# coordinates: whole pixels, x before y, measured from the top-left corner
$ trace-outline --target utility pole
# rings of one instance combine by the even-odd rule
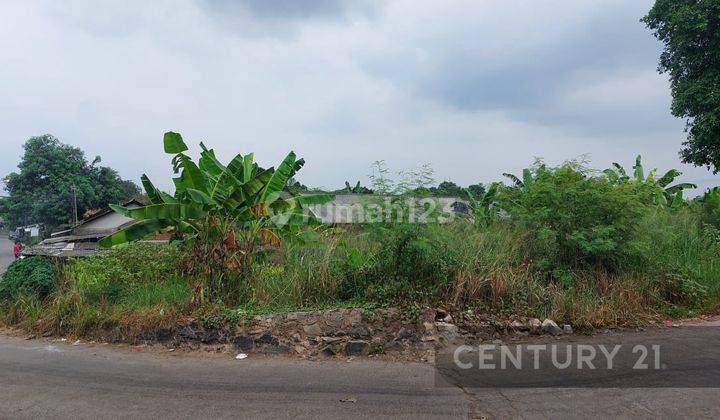
[[[76,191],[77,189],[75,184],[71,184],[71,189],[73,193],[73,207],[74,225],[77,225],[78,221],[77,206],[77,193]]]

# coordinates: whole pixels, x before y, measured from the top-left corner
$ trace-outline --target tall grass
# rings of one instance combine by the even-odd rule
[[[21,324],[28,329],[59,334],[83,335],[98,331],[130,325],[140,320],[147,325],[158,324],[168,320],[190,301],[190,291],[186,281],[180,276],[179,265],[180,250],[171,246],[139,243],[121,247],[108,253],[68,262],[59,276],[56,290],[44,299],[38,296],[26,294],[17,299],[3,302],[1,319],[8,324]]]
[[[506,218],[481,228],[463,220],[444,225],[380,225],[327,229],[313,242],[286,241],[279,250],[258,255],[239,280],[236,300],[211,301],[193,306],[193,291],[188,279],[182,276],[180,261],[188,254],[173,245],[131,244],[99,256],[70,262],[65,268],[55,291],[47,298],[26,294],[1,304],[0,319],[9,324],[19,324],[38,331],[82,335],[104,330],[140,330],[169,324],[181,316],[212,317],[223,311],[240,309],[245,311],[356,305],[424,305],[477,310],[510,317],[547,317],[581,326],[615,325],[641,323],[652,317],[677,316],[718,309],[720,291],[720,233],[703,222],[696,205],[676,210],[651,206],[638,218],[633,237],[619,260],[609,267],[599,263],[565,266],[550,273],[536,261],[543,257],[534,232]]]

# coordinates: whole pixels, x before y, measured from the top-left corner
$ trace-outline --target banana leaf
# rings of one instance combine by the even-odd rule
[[[202,171],[213,178],[217,179],[226,169],[226,168],[216,157],[213,149],[208,149],[201,141],[200,145],[202,150],[200,159],[198,165]]]
[[[688,183],[681,183],[672,186],[666,189],[665,192],[670,195],[675,195],[676,193],[686,189],[696,189],[697,185],[696,184]]]
[[[676,177],[680,176],[682,173],[676,169],[672,169],[668,171],[657,181],[657,184],[664,188],[665,187],[674,181]]]
[[[99,241],[100,246],[107,248],[118,245],[142,239],[149,234],[153,233],[172,225],[174,223],[170,220],[162,219],[150,219],[146,220],[141,220],[104,238]]]
[[[178,219],[183,220],[199,218],[205,216],[205,211],[201,205],[195,204],[185,204],[166,203],[162,204],[155,204],[138,208],[128,209],[127,214],[128,216],[138,220],[157,219]]]
[[[237,183],[244,183],[244,158],[240,153],[233,158],[227,166],[224,176],[231,177],[235,179]]]
[[[503,173],[502,175],[507,178],[511,180],[515,186],[520,187],[524,186],[523,185],[523,181],[513,174],[507,173]]]
[[[261,196],[261,200],[268,201],[271,195],[276,199],[279,197],[278,193],[282,192],[288,180],[294,172],[296,161],[296,157],[295,153],[291,151],[285,158],[277,168],[264,186]]]
[[[255,196],[262,191],[265,186],[269,181],[273,175],[275,171],[275,169],[271,167],[263,171],[253,178],[245,182],[242,188],[244,195],[249,199]]]
[[[243,168],[243,176],[242,181],[244,184],[249,182],[252,178],[254,165],[253,161],[254,155],[253,153],[250,153],[244,157]]]
[[[627,174],[625,170],[619,163],[615,162],[613,162],[612,165],[616,168],[617,172],[621,177],[622,178],[627,178]]]
[[[222,202],[226,201],[231,195],[233,191],[240,189],[241,185],[241,182],[238,177],[242,177],[243,169],[243,158],[241,155],[237,155],[223,171],[218,177],[214,185],[211,186],[210,191],[210,197],[214,200]]]
[[[528,170],[526,167],[523,171],[523,186],[525,190],[528,190],[533,184],[533,180],[532,173],[529,168]]]
[[[676,194],[674,196],[672,201],[670,205],[671,208],[676,209],[680,207],[685,203],[682,190],[678,190]]]
[[[246,202],[246,198],[241,185],[237,187],[232,188],[224,200],[222,200],[223,207],[230,209],[235,209],[241,207]]]
[[[644,175],[644,171],[643,167],[641,163],[641,154],[636,157],[635,165],[633,166],[634,172],[634,177],[636,181],[640,182],[644,182],[645,180]]]
[[[169,154],[174,154],[181,153],[188,150],[187,146],[183,140],[181,134],[170,131],[164,134],[163,141],[164,147],[164,151]]]
[[[129,210],[131,209],[122,206],[113,204],[109,204],[109,207],[114,211],[119,214],[129,217]]]
[[[605,169],[603,172],[611,183],[614,184],[618,183],[619,179],[619,177],[617,173],[612,169]]]
[[[217,205],[218,203],[213,199],[209,195],[202,191],[190,188],[189,187],[186,191],[193,201],[206,205]]]
[[[293,167],[291,172],[290,177],[292,177],[304,166],[305,162],[306,161],[303,158],[297,159],[293,165]],[[359,181],[358,183],[358,188],[359,186]]]
[[[141,177],[141,182],[145,190],[148,197],[153,204],[158,204],[163,203],[164,200],[158,191],[149,179],[145,173]]]
[[[178,168],[182,168],[182,172],[180,178],[175,178],[174,180],[177,190],[182,192],[188,188],[199,190],[207,193],[207,181],[199,167],[187,156],[180,154],[182,155],[178,155],[179,159]]]
[[[489,186],[489,188],[488,189],[482,198],[481,203],[482,207],[487,207],[491,205],[494,201],[497,195],[498,188],[498,184],[494,182]]]
[[[162,191],[158,190],[159,193],[164,203],[176,203],[178,202],[176,198]]]

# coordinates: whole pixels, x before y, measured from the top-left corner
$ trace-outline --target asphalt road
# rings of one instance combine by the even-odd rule
[[[0,336],[0,418],[173,418],[212,419],[241,418],[466,418],[468,409],[465,395],[456,388],[434,388],[432,366],[418,364],[392,364],[377,362],[297,362],[278,358],[262,360],[235,360],[229,354],[220,359],[183,354],[158,354],[99,345],[92,347]]]
[[[0,274],[4,273],[4,272],[12,261],[15,259],[12,253],[12,247],[13,243],[4,235],[0,235]]]
[[[0,336],[0,418],[273,418],[579,418],[720,418],[720,390],[716,388],[692,388],[626,389],[588,388],[579,389],[535,388],[502,389],[437,386],[435,371],[431,364],[389,363],[365,360],[308,362],[280,358],[235,360],[231,355],[202,356],[197,354],[157,352],[105,345],[91,345]],[[688,373],[701,372],[703,366],[691,366]],[[703,336],[696,336],[694,346],[702,344]],[[717,346],[715,341],[705,344]]]
[[[208,356],[191,353],[161,353],[107,345],[72,344],[48,340],[28,340],[0,335],[0,419],[43,418],[174,418],[273,418],[459,418],[720,418],[720,388],[478,388],[450,385],[440,386],[433,364],[389,363],[365,360],[308,362],[280,358],[235,360],[229,355]],[[672,346],[676,353],[687,354],[681,367],[672,372],[675,378],[684,376],[701,378],[720,369],[718,334],[709,334],[707,329],[678,328],[662,332],[661,341]],[[13,259],[10,240],[0,236],[0,273]]]

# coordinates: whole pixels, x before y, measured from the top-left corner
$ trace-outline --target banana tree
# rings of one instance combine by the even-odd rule
[[[502,175],[507,178],[511,180],[515,187],[522,189],[524,191],[528,191],[532,187],[534,180],[532,172],[528,167],[523,170],[522,180],[518,177],[513,174],[507,173],[503,173]]]
[[[476,225],[486,227],[495,216],[497,213],[495,206],[498,190],[498,183],[492,183],[484,193],[479,195],[475,194],[468,189],[465,190],[467,195]]]
[[[166,229],[183,238],[195,238],[209,218],[222,218],[232,221],[237,229],[259,228],[258,232],[265,242],[277,243],[282,231],[298,231],[302,225],[317,223],[316,219],[305,213],[307,206],[325,203],[335,198],[330,194],[299,196],[281,195],[287,182],[304,164],[304,160],[297,158],[294,152],[290,152],[277,168],[261,168],[254,160],[253,154],[237,155],[226,166],[218,160],[213,150],[200,143],[201,153],[197,165],[185,152],[189,149],[179,133],[166,132],[163,139],[165,152],[172,155],[173,172],[179,176],[173,178],[176,193],[172,196],[156,188],[145,174],[140,179],[150,201],[149,205],[138,208],[126,208],[119,206],[111,206],[114,210],[136,220],[133,224],[101,240],[100,245],[107,247],[141,239],[149,235]]]
[[[687,189],[694,189],[698,187],[694,184],[690,183],[680,183],[671,185],[682,173],[674,168],[668,171],[662,176],[656,179],[656,175],[657,169],[650,170],[646,177],[640,155],[638,155],[634,163],[632,178],[627,174],[625,169],[617,163],[612,163],[613,167],[607,169],[603,171],[607,178],[613,183],[617,185],[627,182],[633,182],[651,187],[657,191],[654,195],[656,204],[667,205],[673,208],[679,207],[684,204],[683,191]]]

